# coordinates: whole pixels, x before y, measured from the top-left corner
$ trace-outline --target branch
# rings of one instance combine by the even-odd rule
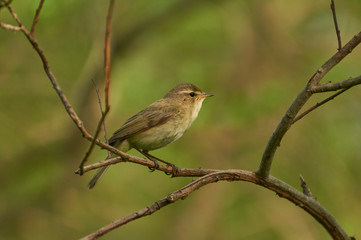
[[[311,87],[310,90],[313,93],[325,92],[330,91],[334,91],[342,89],[348,88],[361,84],[361,75],[359,76],[354,78],[350,78],[346,80],[338,82],[333,83],[329,82],[330,83],[319,84]]]
[[[44,0],[40,0],[40,2],[35,14],[33,22],[30,33],[32,37],[33,35],[34,37],[35,28],[38,21],[39,16],[43,6],[44,2]]]
[[[350,239],[340,226],[332,215],[325,209],[312,197],[306,195],[296,189],[276,178],[270,176],[266,179],[261,178],[253,172],[242,170],[227,170],[211,173],[206,175],[193,181],[182,188],[164,197],[148,207],[144,208],[126,216],[114,221],[91,234],[80,239],[85,240],[95,239],[105,234],[114,229],[140,218],[151,215],[162,208],[171,204],[181,199],[184,199],[192,193],[200,188],[212,183],[223,181],[244,181],[253,183],[266,188],[277,193],[278,196],[285,198],[289,200],[309,213],[319,222],[323,225],[334,239]]]
[[[90,135],[84,127],[82,122],[70,104],[67,98],[63,92],[60,86],[51,70],[47,59],[43,51],[39,46],[37,42],[29,32],[23,25],[10,5],[6,5],[9,11],[12,16],[18,24],[18,28],[22,31],[32,46],[39,56],[43,64],[44,69],[54,89],[58,95],[68,114],[73,121],[75,123],[79,130],[86,139],[91,140],[94,138]]]
[[[13,26],[13,25],[1,22],[0,21],[0,26],[6,30],[17,31],[23,30],[22,29],[22,28],[17,26]]]
[[[108,159],[107,159],[103,161],[88,165],[83,167],[83,173],[106,166],[115,164],[123,162],[130,162],[149,167],[154,168],[155,166],[154,162],[150,160],[142,158],[137,157],[132,155],[130,155],[125,158],[126,157],[116,157]],[[199,177],[213,172],[220,171],[222,170],[217,169],[205,169],[201,168],[197,169],[187,168],[182,168],[178,167],[177,172],[178,173],[172,176],[173,177]],[[164,165],[159,163],[159,167],[155,170],[161,171],[167,174],[172,174],[173,170],[171,166]],[[79,169],[75,171],[76,174],[80,174],[80,169]]]
[[[335,28],[337,37],[338,45],[338,50],[340,50],[342,46],[340,32],[337,21],[336,12],[335,7],[334,0],[331,0],[331,4],[330,5],[332,12]]]
[[[105,43],[104,56],[104,62],[105,80],[106,84],[105,87],[105,101],[106,109],[110,110],[109,97],[110,80],[111,74],[111,67],[110,69],[111,63],[111,36],[112,32],[111,27],[112,18],[114,5],[114,0],[110,0],[109,5],[106,23]],[[104,111],[107,112],[107,110]]]
[[[297,116],[291,123],[291,125],[293,124],[304,117],[304,116],[308,114],[312,111],[326,103],[331,100],[332,100],[339,95],[351,88],[352,87],[348,87],[348,88],[343,89],[329,97],[318,103],[313,106],[307,110]]]
[[[354,78],[350,78],[346,80],[339,82],[333,83],[319,84],[310,88],[311,93],[316,93],[329,91],[333,91],[341,89],[343,89],[322,101],[313,106],[307,110],[300,114],[292,121],[291,125],[301,119],[312,111],[338,96],[352,87],[361,84],[361,75],[359,76]]]
[[[311,77],[306,86],[298,95],[284,115],[271,137],[267,145],[263,154],[261,162],[259,168],[256,172],[258,175],[264,178],[267,178],[270,172],[271,167],[274,156],[277,149],[280,145],[282,139],[292,124],[293,121],[297,114],[312,95],[311,87],[317,86],[321,80],[324,76],[353,50],[361,41],[361,32],[356,35],[342,48],[325,63],[317,70],[315,74]]]
[[[10,13],[19,26],[19,27],[23,27],[23,26],[20,20],[17,15],[14,11],[9,3],[5,3],[7,4],[5,5],[8,9]]]
[[[99,122],[98,123],[93,139],[89,148],[84,157],[80,163],[79,170],[79,174],[82,175],[83,173],[83,168],[84,164],[88,159],[88,158],[93,150],[95,145],[95,141],[97,138],[100,132],[102,126],[104,122],[106,116],[110,109],[109,98],[110,75],[110,57],[111,23],[114,4],[114,0],[110,0],[106,22],[105,44],[104,57],[104,63],[105,79],[106,83],[105,92],[105,104],[106,104],[104,112],[102,110],[102,116]]]
[[[90,146],[89,146],[88,150],[85,154],[81,162],[80,161],[79,170],[79,174],[82,175],[83,175],[83,166],[86,161],[87,161],[95,146],[97,140],[98,140],[97,138],[100,132],[101,128],[102,125],[107,114],[109,109],[106,109],[98,123],[94,136],[95,137],[92,137]]]
[[[94,87],[95,88],[98,100],[98,102],[101,114],[104,115],[104,111],[102,107],[102,104],[100,96],[99,90],[94,80],[92,80]],[[108,144],[108,140],[106,126],[104,120],[103,122],[104,138],[106,143]]]

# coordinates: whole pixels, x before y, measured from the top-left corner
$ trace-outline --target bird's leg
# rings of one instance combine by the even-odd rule
[[[173,164],[158,158],[150,154],[146,151],[145,153],[148,159],[152,159],[154,160],[152,161],[157,160],[167,165],[167,166],[171,166],[172,168],[172,177],[178,176],[177,175],[178,171],[178,167]],[[170,175],[170,173],[165,173],[166,175]]]
[[[153,171],[156,169],[158,169],[159,165],[157,161],[159,161],[167,165],[172,167],[172,177],[175,177],[177,175],[178,171],[178,167],[177,167],[173,164],[158,158],[148,153],[149,152],[144,150],[140,150],[136,148],[134,148],[142,154],[147,158],[152,161],[155,162],[156,165],[155,168],[153,168],[149,167],[150,170]],[[170,174],[168,173],[164,173],[168,175]]]
[[[147,151],[141,150],[135,147],[134,147],[137,151],[150,160],[154,162],[155,166],[154,168],[152,167],[148,167],[151,172],[156,171],[154,170],[159,168],[159,164],[158,164],[157,160],[150,157]]]

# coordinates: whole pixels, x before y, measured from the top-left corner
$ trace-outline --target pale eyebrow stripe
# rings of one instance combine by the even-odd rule
[[[185,90],[178,93],[188,93],[195,92],[197,94],[201,93],[199,91],[195,91]]]

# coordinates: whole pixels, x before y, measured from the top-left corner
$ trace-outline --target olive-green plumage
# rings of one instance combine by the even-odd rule
[[[160,148],[165,146],[180,138],[190,126],[197,116],[200,109],[205,98],[214,95],[205,93],[199,88],[193,84],[185,83],[177,86],[172,89],[161,99],[153,103],[146,108],[127,120],[113,135],[109,140],[109,144],[124,152],[129,151],[132,147],[142,150],[146,152]],[[97,172],[88,184],[89,188],[93,188],[98,180],[104,173],[108,166],[98,169]]]

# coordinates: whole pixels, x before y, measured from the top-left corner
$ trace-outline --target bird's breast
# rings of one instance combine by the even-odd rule
[[[165,146],[180,138],[184,133],[187,129],[189,127],[187,122],[179,116],[175,116],[175,117],[171,119],[165,123],[161,125],[153,127],[143,132],[136,134],[128,139],[128,140],[132,146],[136,146],[137,148],[150,151],[150,150],[154,150]]]

